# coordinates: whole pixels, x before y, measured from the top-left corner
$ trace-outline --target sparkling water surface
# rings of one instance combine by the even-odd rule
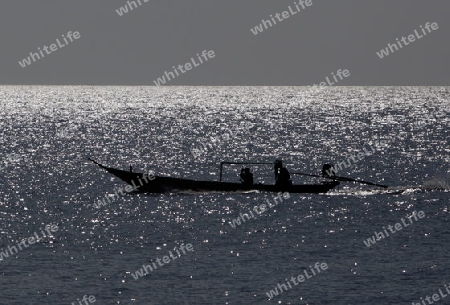
[[[7,87],[0,88],[0,251],[4,252],[52,223],[60,228],[50,236],[0,260],[1,304],[76,304],[86,295],[94,295],[98,304],[410,304],[435,293],[450,283],[449,253],[450,107],[448,87],[180,87],[161,88],[141,87]],[[233,228],[229,222],[259,205],[273,201],[274,193],[127,194],[98,209],[93,206],[98,200],[112,196],[124,183],[90,162],[88,157],[113,167],[170,176],[217,181],[219,161],[256,161],[271,162],[281,156],[291,172],[319,174],[323,163],[341,164],[338,175],[389,185],[387,190],[373,186],[345,183],[328,194],[294,194],[277,205]],[[136,281],[132,275],[142,267],[178,248],[183,244],[191,243],[194,249]],[[363,242],[385,227],[399,222],[415,211],[423,211],[426,216],[368,247]],[[310,269],[317,262],[327,264],[328,269],[268,300],[267,292]],[[273,183],[272,166],[252,166],[257,182]],[[224,181],[237,181],[240,165],[226,167]],[[318,183],[322,179],[293,175],[294,183]]]

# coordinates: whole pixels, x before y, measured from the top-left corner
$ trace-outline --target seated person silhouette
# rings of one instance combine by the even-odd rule
[[[253,184],[253,175],[250,171],[250,168],[242,168],[241,171],[240,176],[242,184],[243,184],[246,186],[252,186]]]

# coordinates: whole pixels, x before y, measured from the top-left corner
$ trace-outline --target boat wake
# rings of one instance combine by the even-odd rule
[[[401,194],[403,195],[415,193],[419,193],[435,191],[441,191],[448,192],[450,191],[450,187],[436,186],[428,186],[425,185],[421,186],[403,186],[391,187],[384,189],[367,189],[363,190],[359,189],[353,189],[337,190],[331,191],[323,195],[338,196],[347,195],[366,196],[386,194],[387,195],[397,195]]]
[[[391,187],[384,189],[376,188],[378,189],[345,189],[329,191],[329,192],[321,194],[315,194],[321,196],[360,196],[362,197],[374,195],[406,195],[414,193],[422,193],[426,192],[437,191],[450,192],[450,187],[444,188],[445,187],[423,186],[399,186],[395,187]],[[172,196],[181,195],[181,196],[190,195],[196,196],[200,193],[194,190],[173,190],[167,194]],[[250,190],[246,191],[240,191],[226,192],[227,194],[231,193],[240,194],[254,194],[265,193],[264,191],[254,190]],[[225,194],[224,192],[218,191],[206,191],[202,194]],[[148,194],[151,195],[156,195],[154,194]]]

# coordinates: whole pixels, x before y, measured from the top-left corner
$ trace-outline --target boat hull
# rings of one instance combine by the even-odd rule
[[[255,191],[278,192],[301,193],[325,193],[337,186],[340,183],[336,181],[328,182],[324,182],[320,184],[310,184],[283,186],[260,184],[255,184],[250,186],[246,186],[240,183],[223,182],[213,181],[201,181],[178,178],[155,176],[149,176],[142,173],[136,173],[112,168],[96,163],[96,164],[130,185],[138,192],[151,193],[182,192],[244,192]]]

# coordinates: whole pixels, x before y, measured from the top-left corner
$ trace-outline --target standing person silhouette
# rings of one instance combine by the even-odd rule
[[[292,181],[290,178],[290,174],[286,167],[285,168],[282,164],[282,159],[277,159],[274,166],[275,178],[275,185],[279,186],[283,186],[283,187],[292,185]]]

